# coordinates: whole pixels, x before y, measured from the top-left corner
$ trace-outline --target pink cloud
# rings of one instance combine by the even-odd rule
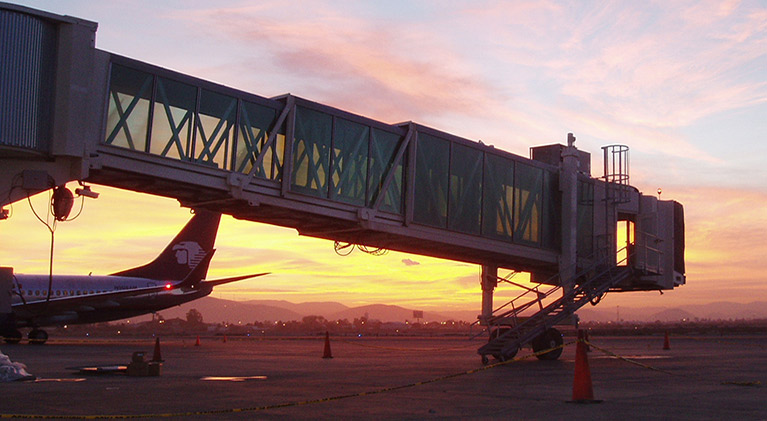
[[[464,62],[446,45],[427,28],[417,25],[405,27],[388,22],[383,23],[352,18],[326,8],[319,16],[308,13],[297,13],[289,19],[275,19],[263,14],[264,8],[240,8],[207,10],[195,12],[188,17],[230,40],[241,44],[266,46],[278,70],[300,76],[308,92],[321,95],[324,101],[340,107],[350,105],[358,112],[375,114],[376,118],[392,122],[416,119],[434,112],[463,112],[480,109],[481,99],[489,97],[491,88],[474,76]],[[260,65],[264,60],[245,60],[244,65]]]

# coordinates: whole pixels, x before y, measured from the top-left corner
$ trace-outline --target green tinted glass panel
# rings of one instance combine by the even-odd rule
[[[277,119],[277,110],[272,108],[249,102],[242,102],[239,126],[235,148],[234,171],[249,173],[261,153],[265,154],[260,166],[255,173],[257,177],[275,180],[279,179],[284,147],[284,134],[279,134],[273,146],[264,151],[269,134]],[[284,133],[281,129],[280,133]]]
[[[543,202],[542,241],[541,245],[546,248],[551,249],[559,249],[561,240],[561,223],[560,219],[561,200],[558,185],[558,173],[549,171],[544,171],[543,188]]]
[[[368,148],[370,133],[370,127],[339,118],[336,117],[333,144],[331,184],[331,199],[362,206],[365,205],[368,157]]]
[[[446,227],[447,223],[448,170],[449,160],[449,141],[426,134],[419,133],[417,148],[414,199],[414,212],[413,217],[414,221],[422,224],[440,227]]]
[[[371,205],[377,200],[384,182],[390,171],[394,171],[394,176],[386,192],[382,203],[379,209],[394,213],[401,214],[402,210],[403,162],[407,162],[404,156],[402,162],[395,166],[394,161],[399,146],[403,140],[399,135],[374,128],[372,132],[370,148],[369,173],[367,201],[367,205]]]
[[[171,80],[157,77],[157,88],[153,113],[150,143],[150,153],[180,159],[189,159],[190,153],[194,114],[197,91],[195,87]]]
[[[513,234],[513,215],[514,177],[514,161],[509,159],[486,153],[485,171],[484,169],[482,232],[484,236],[511,241]]]
[[[592,257],[593,253],[593,218],[594,196],[594,185],[579,179],[578,184],[577,231],[577,252],[579,257],[585,258]]]
[[[323,197],[327,197],[328,191],[328,184],[331,136],[332,130],[332,119],[330,115],[302,107],[296,107],[295,137],[293,151],[292,190],[306,194]]]
[[[204,90],[202,90],[200,96],[200,103],[197,121],[197,131],[195,135],[194,157],[196,162],[214,165],[225,169],[234,135],[234,130],[237,108],[237,102],[235,98]]]
[[[480,234],[480,223],[482,200],[482,181],[483,155],[481,151],[455,143],[452,146],[450,165],[450,180],[449,217],[449,229],[467,233]]]
[[[145,152],[148,127],[150,103],[152,91],[153,76],[147,73],[127,68],[113,63],[111,71],[108,108],[108,113],[106,126],[105,143]]]
[[[518,243],[536,245],[540,243],[541,233],[542,198],[543,176],[543,171],[544,170],[518,162],[515,165],[514,215],[514,235],[513,240]]]

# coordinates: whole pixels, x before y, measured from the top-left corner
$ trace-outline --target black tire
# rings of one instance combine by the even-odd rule
[[[502,354],[492,354],[495,359],[501,362],[513,359],[517,353],[518,349],[513,350]],[[500,327],[495,329],[490,332],[490,336],[488,342],[492,341],[508,331],[511,328],[507,327]]]
[[[563,351],[562,345],[563,343],[563,338],[561,332],[554,328],[550,328],[544,332],[544,333],[533,340],[531,344],[534,352],[536,353],[553,348],[558,348],[551,351],[541,354],[536,355],[539,360],[545,360],[549,361],[558,359],[561,355]]]
[[[48,335],[46,331],[41,329],[32,329],[28,334],[29,344],[34,345],[42,345],[48,340]]]
[[[5,334],[3,339],[5,343],[10,344],[17,344],[21,341],[22,337],[22,333],[20,331],[13,329],[15,330],[10,331]]]

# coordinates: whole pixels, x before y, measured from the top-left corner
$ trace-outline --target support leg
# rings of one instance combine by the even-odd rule
[[[482,268],[481,282],[482,290],[482,310],[480,318],[480,324],[487,325],[490,318],[493,312],[493,294],[498,282],[497,279],[497,266],[491,266],[483,265]]]

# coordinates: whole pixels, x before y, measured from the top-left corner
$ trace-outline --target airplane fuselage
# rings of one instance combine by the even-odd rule
[[[212,289],[206,288],[191,289],[187,288],[169,288],[175,283],[136,277],[110,276],[80,276],[54,275],[51,284],[51,300],[46,307],[49,281],[49,277],[45,275],[32,275],[16,274],[12,304],[13,311],[18,327],[38,327],[111,321],[152,313],[209,295]],[[113,297],[114,293],[141,289],[162,287],[168,285],[169,289],[134,295]]]
[[[96,276],[38,275],[11,274],[12,282],[3,271],[3,288],[10,287],[12,298],[10,316],[5,309],[0,316],[0,336],[6,343],[18,343],[22,336],[20,328],[32,327],[28,335],[29,343],[44,344],[49,335],[40,327],[112,321],[155,312],[209,295],[215,286],[250,278],[266,275],[267,273],[244,275],[213,280],[205,280],[209,265],[215,251],[214,244],[221,214],[199,209],[186,225],[155,259],[144,265],[128,269],[105,276]]]

